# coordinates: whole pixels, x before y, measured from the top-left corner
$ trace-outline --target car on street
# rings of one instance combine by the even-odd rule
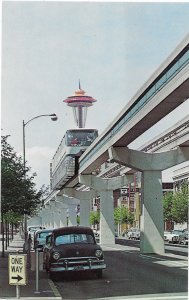
[[[132,228],[128,230],[127,233],[127,237],[130,239],[139,240],[140,238],[140,230],[137,228]]]
[[[89,227],[75,226],[65,227],[54,229],[52,232],[52,234],[46,237],[46,244],[44,248],[44,263],[46,271],[49,272],[51,277],[55,274],[59,273],[84,271],[88,271],[92,272],[96,274],[98,278],[102,278],[102,270],[106,268],[104,260],[103,252],[100,246],[96,242],[93,230]]]
[[[181,235],[183,231],[181,230],[172,230],[168,232],[167,231],[166,236],[164,233],[164,240],[168,242],[169,243],[178,243],[179,241],[179,235]]]
[[[42,230],[37,230],[34,235],[34,249],[38,249],[36,248],[43,250],[43,248],[46,242],[46,237],[51,234],[53,229],[40,229]]]
[[[27,229],[28,237],[30,237],[32,242],[32,244],[31,245],[33,249],[34,246],[34,235],[37,230],[41,230],[42,228],[42,226],[38,225],[31,225],[33,226],[28,226]]]
[[[97,243],[101,242],[100,241],[100,231],[93,229],[94,235]]]
[[[184,244],[184,245],[188,244],[188,231],[183,231],[179,236],[178,242],[180,243],[178,244]]]
[[[170,234],[171,230],[170,231],[166,230],[165,232],[164,230],[164,241],[168,241],[168,235]]]

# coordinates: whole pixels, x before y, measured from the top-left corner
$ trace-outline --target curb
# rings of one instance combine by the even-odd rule
[[[32,297],[33,296],[26,297],[22,297],[20,294],[20,299],[25,300],[62,300],[62,297],[58,290],[54,284],[52,280],[48,279],[48,281],[53,293],[54,293],[54,296],[50,296],[44,297],[40,296]],[[19,298],[15,297],[2,297],[4,298],[0,298],[0,300],[16,300]]]

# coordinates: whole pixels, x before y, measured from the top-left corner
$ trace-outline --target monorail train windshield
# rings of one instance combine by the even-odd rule
[[[54,156],[52,161],[51,168],[51,189],[59,189],[63,187],[71,178],[78,174],[78,170],[79,166],[78,163],[78,159],[82,154],[92,143],[98,136],[98,131],[95,129],[90,129],[81,128],[77,129],[73,129],[67,130]]]
[[[74,129],[72,130],[67,130],[65,137],[65,142],[66,146],[71,147],[75,147],[90,146],[93,141],[97,138],[98,134],[97,130],[93,129]]]

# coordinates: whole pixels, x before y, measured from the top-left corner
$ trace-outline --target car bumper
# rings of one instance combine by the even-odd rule
[[[97,263],[94,264],[90,262],[91,263],[83,265],[81,264],[74,264],[74,265],[67,263],[69,264],[64,265],[55,263],[51,263],[50,266],[49,271],[52,272],[59,272],[76,271],[88,271],[104,269],[106,268],[106,264],[102,261],[97,264]]]

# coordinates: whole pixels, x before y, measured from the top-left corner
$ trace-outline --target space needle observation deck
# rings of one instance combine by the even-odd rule
[[[72,107],[74,116],[74,119],[77,127],[80,128],[85,128],[86,119],[87,113],[87,108],[93,105],[93,103],[98,101],[91,97],[92,96],[85,95],[85,91],[81,89],[80,82],[79,83],[79,89],[74,92],[76,93],[72,96],[70,96],[64,100],[62,101],[66,103],[67,103],[68,106]]]

